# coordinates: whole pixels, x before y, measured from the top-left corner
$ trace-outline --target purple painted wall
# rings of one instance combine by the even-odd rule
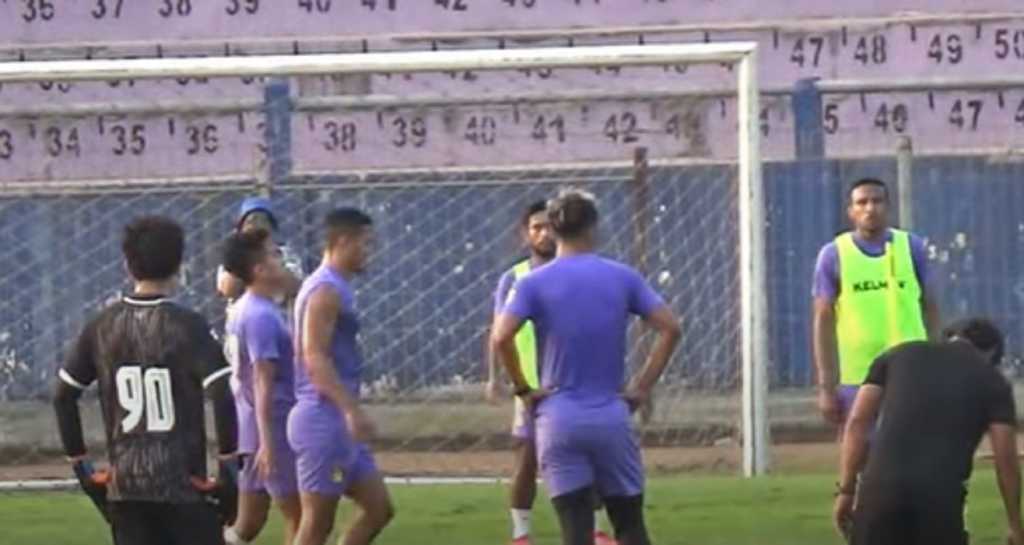
[[[423,1],[398,0],[393,14],[383,0],[371,11],[367,2],[312,0],[241,2],[232,1],[150,3],[36,0],[0,2],[0,59],[45,58],[53,51],[6,49],[2,45],[94,42],[112,44],[91,50],[92,56],[139,56],[309,51],[359,51],[359,41],[310,44],[307,40],[330,31],[341,37],[382,31],[407,33],[481,29],[532,29],[571,26],[603,27],[645,23],[694,25],[692,30],[657,29],[618,36],[578,36],[574,44],[751,40],[759,42],[761,87],[787,90],[800,78],[887,80],[930,77],[975,78],[1019,72],[1024,66],[1024,12],[1001,18],[978,14],[1009,11],[1016,2],[860,2],[833,4],[819,2],[669,1],[622,0],[612,3],[541,0],[530,2],[503,0]],[[736,152],[735,100],[571,103],[526,107],[429,108],[299,115],[292,127],[296,171],[333,171],[347,168],[498,165],[543,161],[627,160],[635,145],[649,146],[652,157],[732,158]],[[206,115],[59,119],[0,119],[0,181],[139,178],[208,174],[249,176],[261,169],[259,113],[243,117]],[[822,120],[828,157],[892,154],[898,136],[911,136],[918,152],[1024,147],[1024,91],[826,96]],[[720,66],[680,67],[668,66],[614,70],[553,70],[308,79],[295,86],[297,95],[363,94],[406,95],[532,93],[578,89],[733,89],[734,73]],[[174,99],[195,101],[262,97],[262,81],[192,80],[96,82],[0,86],[0,102],[4,107]],[[793,121],[788,96],[774,96],[763,100],[762,132],[765,157],[782,161],[794,157]],[[418,38],[368,37],[368,49],[496,47],[498,35],[432,43],[428,33]],[[914,22],[903,14],[883,22],[839,18],[922,11],[927,4],[930,13],[967,13],[955,24]],[[826,16],[830,19],[800,20],[742,30],[725,30],[721,22]],[[566,45],[566,36],[553,32],[528,41],[506,42],[507,47]],[[183,39],[230,39],[234,44],[184,43]],[[297,35],[303,42],[260,42],[252,40]],[[62,54],[84,56],[86,50],[75,46]]]
[[[245,37],[306,39],[317,36],[370,36],[382,33],[418,34],[463,31],[550,29],[574,27],[617,27],[634,25],[691,24],[832,17],[839,18],[889,16],[905,13],[983,13],[1020,11],[1017,0],[890,0],[839,2],[804,0],[766,2],[755,0],[360,0],[156,0],[149,2],[122,0],[13,0],[0,3],[0,42],[18,45],[99,42],[206,40],[231,40]]]

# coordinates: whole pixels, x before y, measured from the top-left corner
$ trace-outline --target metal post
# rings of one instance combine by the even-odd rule
[[[897,196],[899,225],[903,230],[913,230],[913,147],[911,138],[903,135],[899,140],[897,148]]]
[[[272,78],[264,88],[264,112],[265,120],[264,143],[266,152],[265,165],[259,178],[259,192],[268,197],[274,186],[278,185],[290,175],[292,170],[291,141],[291,108],[290,85],[288,78]]]
[[[650,194],[648,181],[649,165],[647,147],[639,147],[634,150],[633,175],[631,186],[633,206],[631,222],[631,228],[633,236],[631,251],[631,259],[633,264],[641,274],[646,276],[648,272],[648,261],[647,256],[648,250],[649,208]],[[641,342],[642,336],[640,329],[633,329],[630,336],[634,359],[633,363],[634,369],[642,366],[647,357],[646,345]],[[654,406],[653,395],[640,410],[642,422],[646,424],[652,417]]]
[[[791,101],[795,127],[795,146],[797,159],[802,163],[806,160],[819,164],[824,155],[824,132],[822,128],[823,110],[821,93],[817,85],[816,79],[800,79],[795,86]]]
[[[757,75],[757,54],[756,49],[737,64],[740,144],[739,153],[739,205],[742,363],[743,392],[742,409],[744,474],[749,477],[766,474],[769,467],[769,435],[767,413],[767,369],[769,355],[767,314],[765,233],[766,229],[760,147],[760,105]]]
[[[647,274],[647,226],[649,197],[648,174],[649,165],[648,160],[648,149],[644,147],[637,147],[634,156],[632,185],[634,205],[632,219],[633,242],[632,249],[632,260],[635,267],[642,273]]]

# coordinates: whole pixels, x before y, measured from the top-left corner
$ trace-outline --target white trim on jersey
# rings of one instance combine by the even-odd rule
[[[203,388],[206,389],[215,382],[220,379],[231,374],[233,368],[229,367],[225,367],[211,374],[205,378],[202,384]]]
[[[87,389],[87,386],[81,383],[71,376],[66,370],[62,368],[58,371],[58,376],[60,380],[73,387],[80,390],[83,390]]]
[[[133,298],[129,296],[124,296],[122,299],[125,303],[138,306],[157,306],[163,303],[170,301],[170,299],[165,298],[151,299],[153,300],[139,299]]]

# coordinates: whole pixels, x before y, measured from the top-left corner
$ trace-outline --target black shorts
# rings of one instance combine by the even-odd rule
[[[115,545],[223,545],[223,533],[216,510],[207,503],[176,504],[149,502],[132,502],[111,502],[108,506]]]
[[[968,539],[964,522],[964,509],[967,490],[961,485],[940,487],[936,486],[909,487],[899,486],[862,486],[854,519],[851,545],[967,545]]]

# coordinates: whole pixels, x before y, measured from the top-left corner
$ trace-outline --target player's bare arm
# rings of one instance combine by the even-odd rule
[[[829,422],[836,424],[840,422],[839,406],[836,397],[836,387],[838,378],[838,348],[836,334],[836,319],[833,300],[817,296],[814,300],[812,321],[813,325],[813,354],[815,366],[817,373],[818,407],[825,419]]]
[[[485,344],[485,351],[487,360],[488,372],[488,377],[485,394],[488,401],[492,403],[498,402],[503,395],[501,375],[501,362],[496,353],[492,348],[488,336],[488,340]],[[492,323],[496,322],[498,316],[495,316]]]
[[[1004,504],[1011,541],[1015,545],[1024,545],[1024,532],[1021,521],[1021,485],[1020,466],[1016,438],[1017,426],[999,422],[990,425],[988,433],[994,456],[994,462],[999,488]]]
[[[364,441],[369,440],[375,433],[374,424],[362,409],[357,401],[346,389],[339,377],[332,361],[330,345],[337,319],[341,309],[341,301],[339,295],[333,290],[322,287],[317,289],[311,296],[305,312],[303,336],[301,344],[310,380],[319,393],[329,399],[345,416],[349,426],[349,430],[357,440]]]
[[[658,336],[645,364],[638,374],[634,377],[625,396],[630,405],[631,410],[635,411],[646,404],[654,388],[667,366],[681,338],[681,328],[678,317],[667,306],[663,306],[655,311],[645,319],[646,324],[656,332]]]
[[[492,328],[491,341],[491,352],[497,355],[510,377],[516,392],[527,403],[539,401],[547,394],[542,390],[532,391],[523,371],[518,352],[515,345],[515,336],[524,324],[524,320],[514,315],[507,313],[502,313],[497,318]]]
[[[275,457],[274,449],[273,430],[272,401],[274,374],[274,363],[270,361],[255,361],[254,366],[254,397],[257,426],[260,444],[254,460],[261,478],[268,479],[271,475]]]
[[[868,447],[868,436],[876,420],[883,397],[883,389],[878,385],[866,384],[858,390],[846,427],[842,443],[841,458],[837,493],[833,516],[835,526],[840,535],[845,535],[853,514],[857,482],[857,477],[866,462]]]

